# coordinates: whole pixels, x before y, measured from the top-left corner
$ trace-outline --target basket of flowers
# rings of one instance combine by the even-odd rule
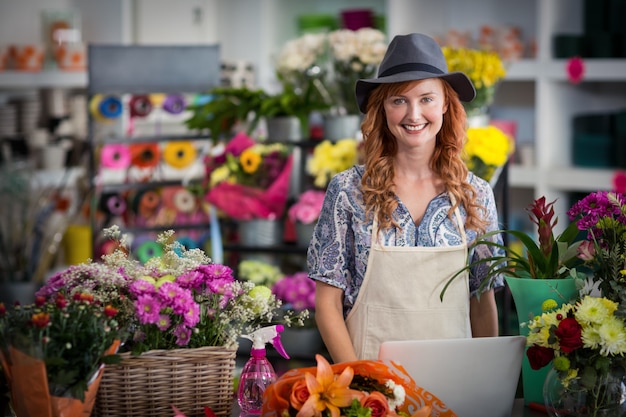
[[[142,264],[128,256],[129,239],[121,233],[116,226],[104,231],[107,237],[117,242],[119,248],[111,254],[104,256],[102,265],[92,271],[63,271],[39,291],[51,297],[60,289],[68,291],[89,291],[98,300],[118,299],[120,312],[127,320],[120,323],[127,333],[120,353],[121,363],[107,367],[103,375],[94,408],[94,416],[171,416],[173,406],[190,415],[200,415],[207,406],[218,416],[228,417],[232,411],[233,386],[238,337],[273,322],[282,303],[266,287],[236,280],[231,269],[224,265],[213,263],[201,249],[186,249],[174,238],[174,231],[166,231],[159,234],[156,242],[163,247],[163,254]]]

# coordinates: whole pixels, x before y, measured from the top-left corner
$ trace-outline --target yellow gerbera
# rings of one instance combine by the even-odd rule
[[[249,148],[241,152],[240,159],[240,163],[244,172],[251,174],[255,173],[258,169],[262,161],[262,158],[260,154]]]

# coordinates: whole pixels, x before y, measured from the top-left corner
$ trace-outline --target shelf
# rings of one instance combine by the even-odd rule
[[[137,144],[144,143],[165,142],[188,141],[197,141],[204,140],[211,141],[210,137],[206,135],[192,134],[184,134],[180,135],[170,135],[148,136],[126,137],[127,136],[111,137],[111,136],[93,141],[95,145],[116,144]]]
[[[53,70],[47,70],[38,72],[10,71],[0,71],[0,89],[22,89],[45,88],[85,88],[87,85],[87,72],[76,72]]]
[[[505,81],[535,81],[543,77],[555,80],[568,81],[566,66],[569,60],[565,59],[559,59],[543,62],[532,59],[523,59],[512,63],[508,66]],[[585,71],[583,78],[583,82],[590,81],[626,81],[626,59],[599,59],[585,58],[583,60]]]
[[[615,170],[609,169],[584,168],[580,167],[564,168],[553,168],[543,171],[536,167],[523,166],[514,164],[510,166],[509,177],[509,183],[511,187],[522,188],[535,188],[540,182],[552,188],[562,191],[591,192],[601,189],[612,189],[612,180]]]

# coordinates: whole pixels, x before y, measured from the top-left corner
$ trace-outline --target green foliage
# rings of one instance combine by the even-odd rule
[[[192,116],[184,122],[190,130],[199,130],[208,129],[214,142],[218,141],[223,136],[228,136],[237,122],[248,122],[247,133],[250,134],[260,121],[262,104],[269,96],[261,89],[254,90],[244,87],[216,87],[208,92],[212,99],[204,104],[189,105],[187,109],[193,112]]]

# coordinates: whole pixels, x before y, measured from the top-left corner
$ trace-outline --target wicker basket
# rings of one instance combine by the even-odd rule
[[[174,416],[172,404],[181,410],[187,417],[204,416],[204,407],[208,406],[220,417],[230,417],[234,400],[233,389],[236,349],[228,349],[221,347],[204,347],[192,349],[160,350],[147,351],[139,356],[132,356],[128,353],[121,353],[122,361],[119,365],[107,365],[101,381],[92,416],[101,417],[138,417],[159,416],[170,417]]]

